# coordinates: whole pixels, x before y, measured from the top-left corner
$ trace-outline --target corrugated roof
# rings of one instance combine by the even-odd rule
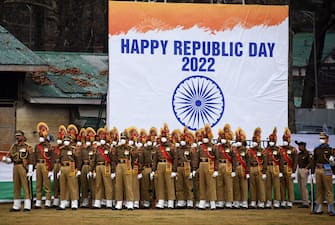
[[[44,103],[71,104],[79,104],[79,102],[85,102],[85,100],[89,100],[100,99],[102,95],[107,94],[108,62],[108,58],[107,54],[78,53],[60,52],[34,52],[49,64],[49,71],[44,73],[31,73],[27,75],[24,84],[25,96],[28,101],[32,103],[42,103],[48,101]],[[96,104],[100,101],[95,101],[91,104]],[[50,97],[54,99],[54,101],[50,101]],[[79,100],[76,102],[75,99]]]
[[[311,33],[298,33],[294,35],[293,40],[292,46],[293,54],[293,66],[298,67],[305,67],[308,63],[309,58],[311,49],[313,44],[313,34]],[[335,47],[335,33],[327,33],[324,46],[322,57],[322,61],[330,54]]]
[[[44,61],[17,39],[4,28],[0,25],[0,71],[45,71],[48,69],[46,61]]]

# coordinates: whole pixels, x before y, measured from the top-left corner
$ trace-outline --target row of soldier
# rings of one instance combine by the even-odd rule
[[[208,207],[212,209],[221,208],[292,208],[294,198],[293,181],[297,167],[297,150],[290,145],[291,137],[289,129],[285,129],[283,136],[283,143],[280,147],[276,145],[277,137],[276,128],[268,137],[268,145],[266,149],[261,148],[261,129],[256,127],[252,139],[251,146],[246,146],[246,135],[240,127],[233,133],[228,123],[218,131],[218,138],[214,139],[210,125],[193,133],[185,127],[183,131],[177,130],[170,132],[166,123],[158,134],[156,127],[151,128],[148,134],[143,128],[139,131],[134,127],[124,130],[120,135],[116,127],[109,131],[105,128],[101,128],[96,131],[91,128],[82,129],[78,132],[77,126],[71,124],[67,127],[61,125],[58,130],[56,145],[52,146],[48,139],[48,125],[41,121],[37,126],[40,138],[39,142],[34,149],[24,143],[19,146],[13,145],[8,155],[3,160],[9,163],[14,160],[14,187],[16,182],[15,167],[22,165],[28,168],[27,176],[31,177],[36,169],[36,199],[35,208],[42,208],[42,188],[45,192],[45,208],[57,207],[60,211],[69,206],[73,209],[77,209],[80,201],[82,208],[92,207],[97,209],[102,207],[120,209],[124,207],[129,209],[140,208],[195,208],[204,209]],[[21,206],[18,189],[14,188],[14,204],[11,211],[19,211]],[[30,205],[27,190],[25,190],[25,208],[28,212]],[[51,204],[51,176],[54,181],[54,198]],[[18,131],[17,138],[24,136],[23,131]],[[25,154],[14,155],[15,150]],[[22,145],[26,145],[23,151]]]

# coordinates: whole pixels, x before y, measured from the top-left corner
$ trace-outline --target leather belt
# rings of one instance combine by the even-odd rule
[[[105,162],[97,162],[97,165],[105,165]]]
[[[84,160],[83,165],[90,165],[89,161],[85,161]]]
[[[166,162],[166,159],[160,159],[159,162]]]
[[[60,159],[56,159],[55,162],[56,163],[60,163]]]
[[[208,162],[208,158],[200,158],[200,162]]]
[[[24,163],[22,162],[14,162],[14,165],[22,165]]]
[[[39,159],[38,158],[37,163],[45,163],[45,160],[43,159]]]
[[[324,169],[324,164],[320,163],[317,163],[316,166],[316,168],[320,169]]]
[[[148,164],[144,164],[143,166],[149,168],[150,168],[152,167],[152,163],[146,163]]]
[[[259,165],[258,164],[257,162],[253,162],[255,163],[250,163],[250,166],[254,167]]]
[[[227,163],[227,160],[223,159],[219,159],[219,162],[222,163]]]
[[[70,162],[62,162],[61,165],[64,166],[70,166]]]
[[[121,163],[126,163],[126,159],[119,159],[118,162]]]

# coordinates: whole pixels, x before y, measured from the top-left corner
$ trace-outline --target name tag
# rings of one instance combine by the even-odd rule
[[[44,148],[44,152],[48,152],[48,148]]]
[[[72,151],[67,151],[67,155],[72,155]]]
[[[189,151],[185,151],[184,153],[185,155],[189,155]]]
[[[261,152],[257,152],[257,156],[261,156]]]
[[[129,150],[127,150],[123,153],[126,155],[129,155]]]
[[[88,154],[90,155],[93,155],[93,152],[91,151],[90,150]]]
[[[273,151],[273,155],[277,155],[279,153],[277,151]]]
[[[291,154],[292,153],[290,149],[289,151],[288,149],[287,154]]]
[[[245,153],[243,152],[239,155],[244,156],[245,156]]]
[[[19,152],[21,152],[25,153],[26,151],[26,149],[24,148],[20,149]]]
[[[106,155],[110,152],[107,150],[105,150],[104,153]]]
[[[210,147],[208,147],[208,151],[211,152],[212,150],[212,148]]]
[[[225,152],[228,153],[230,152],[230,149],[226,149]]]

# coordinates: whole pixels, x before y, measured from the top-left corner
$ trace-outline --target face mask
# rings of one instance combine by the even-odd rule
[[[320,139],[320,143],[323,144],[325,143],[325,139]]]
[[[186,144],[186,142],[184,141],[182,141],[180,142],[181,146],[185,146]]]
[[[121,145],[123,145],[127,142],[126,141],[125,139],[121,139],[120,142]]]
[[[147,141],[147,145],[150,146],[152,145],[152,142],[151,141]]]
[[[100,144],[102,145],[106,144],[106,141],[102,139],[101,141],[100,139]]]
[[[241,142],[236,142],[236,146],[238,147],[242,146]]]
[[[111,143],[115,146],[117,143],[118,142],[114,141]]]
[[[288,145],[288,142],[287,141],[283,141],[283,145],[286,146]]]
[[[207,138],[203,138],[203,142],[206,143],[208,143],[209,139]]]
[[[273,142],[269,142],[270,147],[271,146],[274,146],[275,143]]]
[[[226,143],[226,139],[221,139],[221,143],[224,144]]]
[[[133,145],[134,143],[134,141],[133,140],[129,140],[128,143],[129,145]]]
[[[164,144],[167,140],[166,137],[162,137],[161,140]]]
[[[101,146],[101,143],[100,142],[96,142],[97,147],[98,146]]]
[[[58,139],[57,142],[58,145],[62,144],[62,140]]]
[[[91,142],[87,141],[86,144],[88,146],[92,145],[91,144]]]
[[[39,142],[41,143],[45,141],[44,137],[39,137]]]
[[[64,145],[67,146],[70,144],[70,141],[64,141]]]
[[[257,147],[258,145],[258,143],[257,142],[253,142],[252,145],[252,147]]]
[[[78,141],[77,144],[77,146],[81,146],[82,144],[82,142]]]

